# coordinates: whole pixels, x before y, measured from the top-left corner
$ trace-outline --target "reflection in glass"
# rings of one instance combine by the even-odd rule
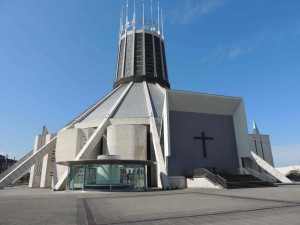
[[[108,190],[117,189],[141,190],[147,187],[145,178],[146,176],[145,165],[134,165],[126,164],[128,165],[120,164],[90,164],[88,165],[75,165],[69,167],[69,171],[67,185],[67,190],[90,189],[110,189]]]

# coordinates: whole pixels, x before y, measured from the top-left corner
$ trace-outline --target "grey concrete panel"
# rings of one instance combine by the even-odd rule
[[[146,103],[144,90],[143,85],[142,83],[134,83],[132,87],[127,94],[121,104],[120,104],[112,117],[113,118],[143,118],[148,117],[148,112]]]
[[[39,158],[37,154],[37,152],[32,158],[32,159],[34,162],[35,163],[39,162]]]
[[[23,163],[22,167],[25,166],[23,167],[27,170],[30,169],[32,165],[34,165],[35,162],[34,161],[31,157],[27,162],[29,162],[24,164]]]
[[[189,112],[202,113],[222,115],[233,115],[233,114],[242,100],[241,98],[221,96],[208,94],[190,92],[173,90],[168,90],[169,98],[169,104],[170,110],[175,111],[182,111]]]
[[[164,101],[165,95],[162,91],[156,84],[148,83],[148,88],[150,96],[150,98],[152,106],[154,117],[158,117],[161,118],[162,116],[163,109],[164,105]]]
[[[107,141],[108,151],[110,155],[119,155],[123,159],[146,160],[147,160],[147,127],[143,125],[112,125],[107,128]]]
[[[11,175],[5,179],[5,181],[7,184],[11,184],[12,182],[16,177],[13,173],[12,175]],[[2,181],[1,180],[1,182],[2,182]]]
[[[85,118],[82,122],[90,121],[93,120],[102,119],[106,117],[108,112],[122,94],[126,88],[128,84],[124,84],[126,85],[121,86],[118,90],[107,99],[99,106]]]
[[[24,172],[20,169],[22,168],[18,168],[15,172],[16,176],[18,177]]]
[[[232,116],[197,113],[170,111],[170,131],[171,153],[168,162],[168,172],[170,176],[184,176],[188,170],[191,170],[197,168],[208,168],[215,167],[220,170],[223,169],[234,169],[239,167],[234,128]],[[201,136],[202,132],[205,132],[205,136],[209,137],[213,137],[213,140],[206,140],[207,158],[204,158],[203,153],[202,140],[196,140],[193,138]]]

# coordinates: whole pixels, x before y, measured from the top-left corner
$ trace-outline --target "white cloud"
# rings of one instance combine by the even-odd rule
[[[259,32],[255,33],[251,35],[247,38],[232,42],[219,45],[216,49],[202,58],[202,63],[206,63],[212,65],[224,60],[234,60],[251,53],[255,51],[256,49],[265,48],[272,45],[273,43],[280,42],[284,39],[289,38],[294,38],[300,35],[300,22],[298,26],[293,25],[285,26],[281,25],[276,28],[267,28],[263,29]]]
[[[173,25],[177,23],[186,24],[190,22],[200,16],[202,16],[208,14],[221,7],[226,3],[226,0],[203,0],[195,1],[187,0],[183,5],[181,1],[181,3],[177,5],[177,8],[171,12],[172,21]]]
[[[264,31],[253,35],[246,39],[241,40],[234,42],[227,43],[217,46],[217,48],[210,53],[202,57],[202,63],[210,64],[211,65],[217,64],[224,60],[234,60],[239,59],[239,58],[251,53],[261,45],[264,41],[268,40],[269,34]]]
[[[232,49],[229,51],[228,57],[231,59],[234,59],[239,57],[239,56],[248,52],[250,52],[241,47],[237,47]]]
[[[243,55],[250,54],[257,44],[257,43],[249,41],[250,40],[244,40],[246,41],[242,41],[235,43],[231,43],[223,45],[219,45],[216,49],[216,50],[207,55],[205,55],[202,59],[202,63],[212,64],[210,65],[216,64],[224,60],[234,60],[239,58],[243,56]]]
[[[274,162],[276,167],[292,166],[299,165],[300,163],[300,144],[295,144],[297,145],[276,146],[272,146],[272,150]]]

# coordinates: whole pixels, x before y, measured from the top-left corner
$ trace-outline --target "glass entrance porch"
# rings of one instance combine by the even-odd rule
[[[106,189],[110,190],[115,189],[141,190],[147,188],[146,179],[146,170],[144,165],[117,164],[89,164],[87,165],[73,165],[69,167],[69,170],[67,182],[67,190],[71,190],[100,189]]]
[[[112,191],[113,190],[121,190],[119,189],[137,191],[147,189],[147,166],[151,166],[157,163],[152,161],[134,160],[106,160],[102,159],[100,160],[88,160],[72,161],[58,162],[58,164],[68,166],[68,174],[67,179],[66,190],[78,190],[99,189]]]

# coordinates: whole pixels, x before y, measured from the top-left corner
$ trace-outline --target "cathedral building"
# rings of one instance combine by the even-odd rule
[[[254,122],[254,134],[248,134],[247,123],[243,98],[172,90],[168,74],[162,11],[159,7],[155,13],[151,4],[151,20],[145,20],[144,1],[141,7],[143,17],[137,20],[134,4],[132,20],[128,18],[128,2],[124,13],[121,13],[120,24],[119,47],[112,91],[55,133],[49,133],[45,127],[40,135],[36,136],[33,151],[29,152],[0,177],[0,189],[16,181],[30,169],[29,187],[47,187],[56,190],[120,189],[133,190],[141,190],[153,187],[165,189],[197,187],[228,188],[232,183],[249,184],[254,181],[263,185],[279,181],[290,182],[274,168],[269,136],[260,134]]]

